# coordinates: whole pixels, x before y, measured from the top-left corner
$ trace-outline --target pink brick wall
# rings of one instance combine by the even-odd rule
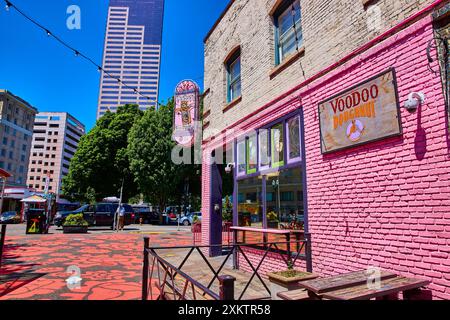
[[[209,220],[210,206],[210,171],[211,173],[210,159],[209,155],[211,154],[211,149],[203,149],[202,166],[202,245],[209,245],[209,239],[210,229],[209,225],[210,219]]]
[[[290,96],[302,95],[302,106],[304,110],[310,232],[312,236],[313,262],[314,272],[326,276],[376,266],[408,276],[432,279],[431,287],[435,298],[450,299],[450,154],[446,123],[445,105],[440,77],[429,72],[426,51],[427,45],[433,36],[431,17],[426,17],[337,69]],[[400,101],[402,107],[411,91],[423,91],[428,98],[420,113],[411,114],[402,108],[403,137],[389,139],[359,147],[326,155],[321,155],[318,113],[318,103],[391,67],[396,69]],[[283,102],[268,108],[248,120],[236,125],[242,129],[255,128],[288,112],[299,101],[295,98],[289,106]],[[204,182],[208,183],[207,171],[204,171]]]
[[[283,258],[279,255],[281,254],[270,252],[266,257],[258,272],[260,274],[264,277],[267,277],[267,273],[277,271],[283,270],[287,270],[287,265]],[[265,251],[252,248],[247,248],[243,247],[242,249],[252,265],[255,270],[258,266],[265,252]],[[238,257],[239,261],[239,269],[252,273],[253,272],[251,267],[243,255],[239,253]],[[294,267],[299,270],[306,270],[306,262],[299,259],[295,263]],[[285,259],[287,259],[287,255],[284,255]]]

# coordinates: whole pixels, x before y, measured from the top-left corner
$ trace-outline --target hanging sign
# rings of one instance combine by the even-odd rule
[[[196,122],[198,121],[199,107],[199,87],[195,82],[188,80],[184,80],[176,87],[175,94],[174,125],[173,140],[177,142],[180,145],[187,147],[192,146],[194,140],[196,128]]]
[[[324,154],[343,149],[402,134],[400,114],[400,108],[394,68],[389,70],[325,101],[319,104],[319,111],[321,138],[322,153]]]

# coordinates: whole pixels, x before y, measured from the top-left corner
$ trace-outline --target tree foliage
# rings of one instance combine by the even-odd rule
[[[173,162],[171,158],[172,150],[175,146],[175,142],[172,139],[172,132],[174,103],[173,99],[165,106],[161,106],[158,111],[152,110],[148,110],[140,120],[136,122],[130,132],[128,152],[130,161],[130,167],[141,192],[148,201],[163,208],[171,202],[175,204],[180,204],[184,193],[184,188],[187,182],[191,185],[190,193],[199,193],[200,178],[198,176],[197,167],[193,165],[178,165]]]
[[[128,143],[128,134],[134,123],[142,117],[143,113],[136,105],[127,105],[119,107],[117,113],[108,112],[101,118],[97,122],[95,127],[86,135],[81,138],[77,151],[71,161],[68,176],[63,179],[63,193],[65,197],[74,200],[91,203],[94,199],[98,201],[109,196],[119,196],[122,183],[124,180],[124,192],[123,197],[125,201],[138,193],[137,186],[130,170],[129,158],[127,153]]]

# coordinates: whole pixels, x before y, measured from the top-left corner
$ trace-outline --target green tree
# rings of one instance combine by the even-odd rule
[[[130,167],[140,191],[144,196],[144,198],[163,209],[171,202],[176,202],[173,204],[181,204],[182,197],[187,180],[190,183],[200,179],[198,174],[199,172],[197,166],[191,165],[176,165],[171,158],[172,150],[175,146],[175,142],[172,139],[174,101],[171,99],[166,106],[161,106],[158,111],[152,110],[148,110],[140,120],[136,122],[129,134],[129,142],[128,153],[130,161]],[[189,193],[195,193],[199,192],[199,188],[193,183]]]
[[[123,197],[125,201],[138,193],[137,186],[131,173],[127,151],[128,145],[128,134],[133,124],[142,117],[143,113],[136,105],[127,105],[119,107],[117,113],[108,112],[101,118],[97,122],[95,127],[86,135],[82,137],[77,151],[71,161],[68,175],[63,179],[63,193],[65,197],[74,200],[86,202],[92,202],[94,198],[98,201],[109,196],[119,196],[123,180],[124,184],[124,192]]]

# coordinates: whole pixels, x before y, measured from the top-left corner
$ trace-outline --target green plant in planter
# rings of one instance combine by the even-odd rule
[[[223,222],[232,222],[233,220],[233,206],[232,204],[229,196],[226,196],[224,202],[223,200],[222,218]]]
[[[71,214],[66,218],[64,223],[63,226],[67,227],[71,227],[75,226],[80,227],[87,227],[89,226],[88,222],[84,219],[83,214]]]
[[[274,212],[273,211],[268,213],[267,214],[267,220],[271,222],[278,223],[279,221],[278,219],[278,215]]]
[[[193,220],[193,224],[197,224],[200,223],[200,220],[198,216],[196,215],[194,215]]]

